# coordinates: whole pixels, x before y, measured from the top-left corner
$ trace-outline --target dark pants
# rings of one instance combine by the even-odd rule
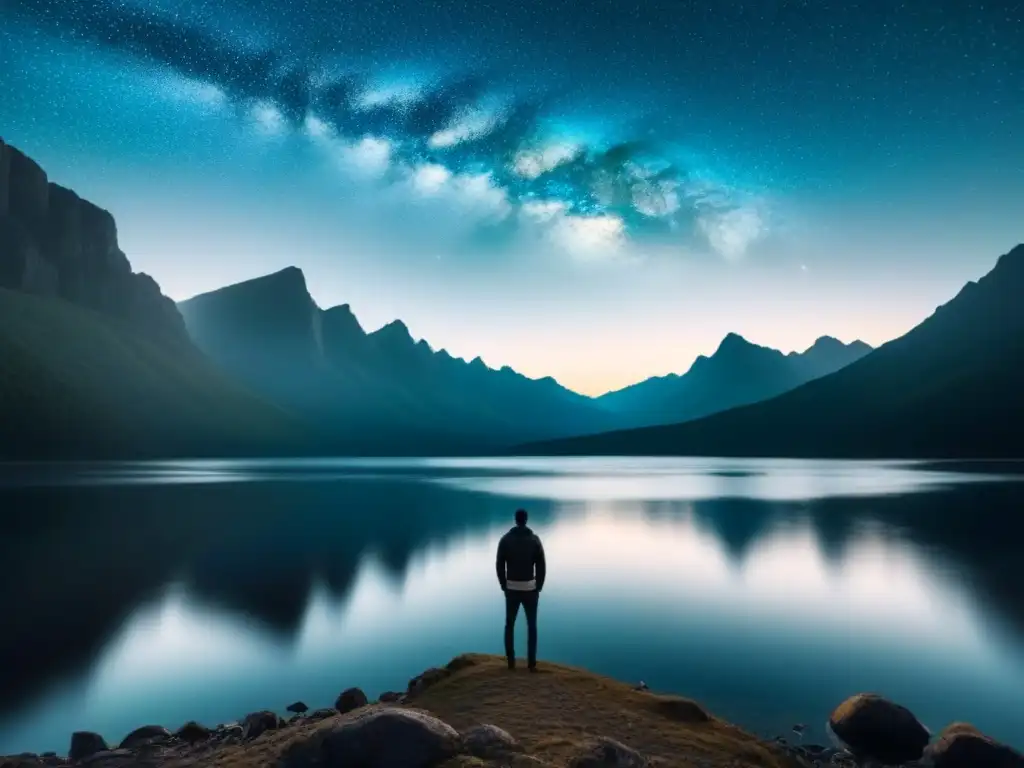
[[[536,665],[537,645],[537,617],[539,593],[534,591],[505,590],[506,606],[506,618],[504,639],[506,656],[510,664],[514,663],[515,658],[514,645],[514,627],[520,604],[525,612],[528,628],[528,664],[531,668]]]

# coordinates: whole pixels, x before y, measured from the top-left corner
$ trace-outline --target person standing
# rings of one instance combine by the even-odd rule
[[[506,613],[504,636],[505,651],[509,670],[515,670],[514,628],[520,605],[524,608],[528,628],[528,667],[531,672],[536,672],[537,654],[537,618],[539,595],[543,588],[546,575],[545,553],[540,538],[526,525],[528,517],[526,509],[518,509],[515,514],[515,526],[502,536],[498,545],[496,563],[498,581],[505,595]]]

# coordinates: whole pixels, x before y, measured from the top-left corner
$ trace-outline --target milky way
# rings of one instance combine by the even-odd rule
[[[0,51],[0,128],[60,166],[91,161],[82,178],[98,184],[97,168],[127,191],[127,169],[160,165],[154,158],[201,158],[220,179],[252,211],[262,198],[302,202],[338,223],[333,237],[354,251],[383,253],[412,280],[433,279],[421,256],[472,255],[549,251],[590,261],[641,263],[657,255],[699,265],[704,257],[731,264],[753,261],[802,276],[832,274],[829,291],[856,278],[854,263],[879,272],[894,260],[907,267],[948,247],[1006,248],[1014,237],[1007,212],[1024,211],[1024,184],[1013,181],[1015,168],[1024,173],[1024,24],[1018,3],[765,0],[738,2],[582,0],[370,1],[6,0],[0,7],[7,48]],[[121,222],[157,267],[169,246],[136,222],[158,221],[156,190],[151,212]],[[295,188],[311,162],[337,171],[338,187]],[[522,278],[524,291],[567,291],[541,264]],[[671,287],[663,280],[633,290],[628,306],[668,301]],[[261,160],[262,175],[243,177],[232,160],[246,150]],[[165,285],[213,287],[151,266]],[[357,278],[377,268],[350,264],[349,293],[371,290]],[[680,286],[692,297],[692,281],[714,279],[703,266]],[[221,236],[227,229],[212,211],[204,230]],[[702,309],[709,339],[724,324]],[[192,273],[219,279],[198,255]],[[172,170],[165,181],[187,187],[183,171]],[[448,282],[467,281],[465,264]],[[968,273],[945,266],[946,280]],[[859,334],[882,342],[877,329]],[[895,245],[920,239],[915,250]],[[514,304],[515,285],[503,282]]]

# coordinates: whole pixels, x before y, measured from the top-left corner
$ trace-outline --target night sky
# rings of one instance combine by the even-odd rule
[[[687,366],[730,331],[785,351],[804,348],[822,334],[879,344],[906,331],[1024,238],[1024,3],[963,0],[704,0],[332,0],[0,0],[0,135],[37,159],[53,178],[116,214],[122,246],[136,269],[151,273],[176,300],[293,264],[301,267],[320,306],[348,302],[370,330],[398,317],[436,347],[596,393]]]

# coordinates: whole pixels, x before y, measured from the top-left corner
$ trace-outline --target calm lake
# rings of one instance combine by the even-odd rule
[[[884,462],[682,459],[480,459],[472,460],[209,461],[59,466],[0,465],[0,599],[0,754],[67,750],[72,730],[95,730],[114,742],[146,722],[175,728],[190,718],[212,725],[301,699],[314,708],[331,705],[341,689],[359,685],[372,697],[387,689],[403,690],[409,678],[464,651],[502,653],[503,601],[494,572],[495,547],[518,505],[526,507],[547,551],[548,578],[539,609],[540,659],[564,662],[696,698],[714,712],[763,735],[789,734],[794,722],[809,725],[805,742],[825,743],[824,721],[836,703],[854,692],[877,691],[911,708],[933,730],[962,719],[1019,748],[1024,748],[1024,485],[1020,467]],[[525,656],[525,622],[520,615],[516,649]]]

